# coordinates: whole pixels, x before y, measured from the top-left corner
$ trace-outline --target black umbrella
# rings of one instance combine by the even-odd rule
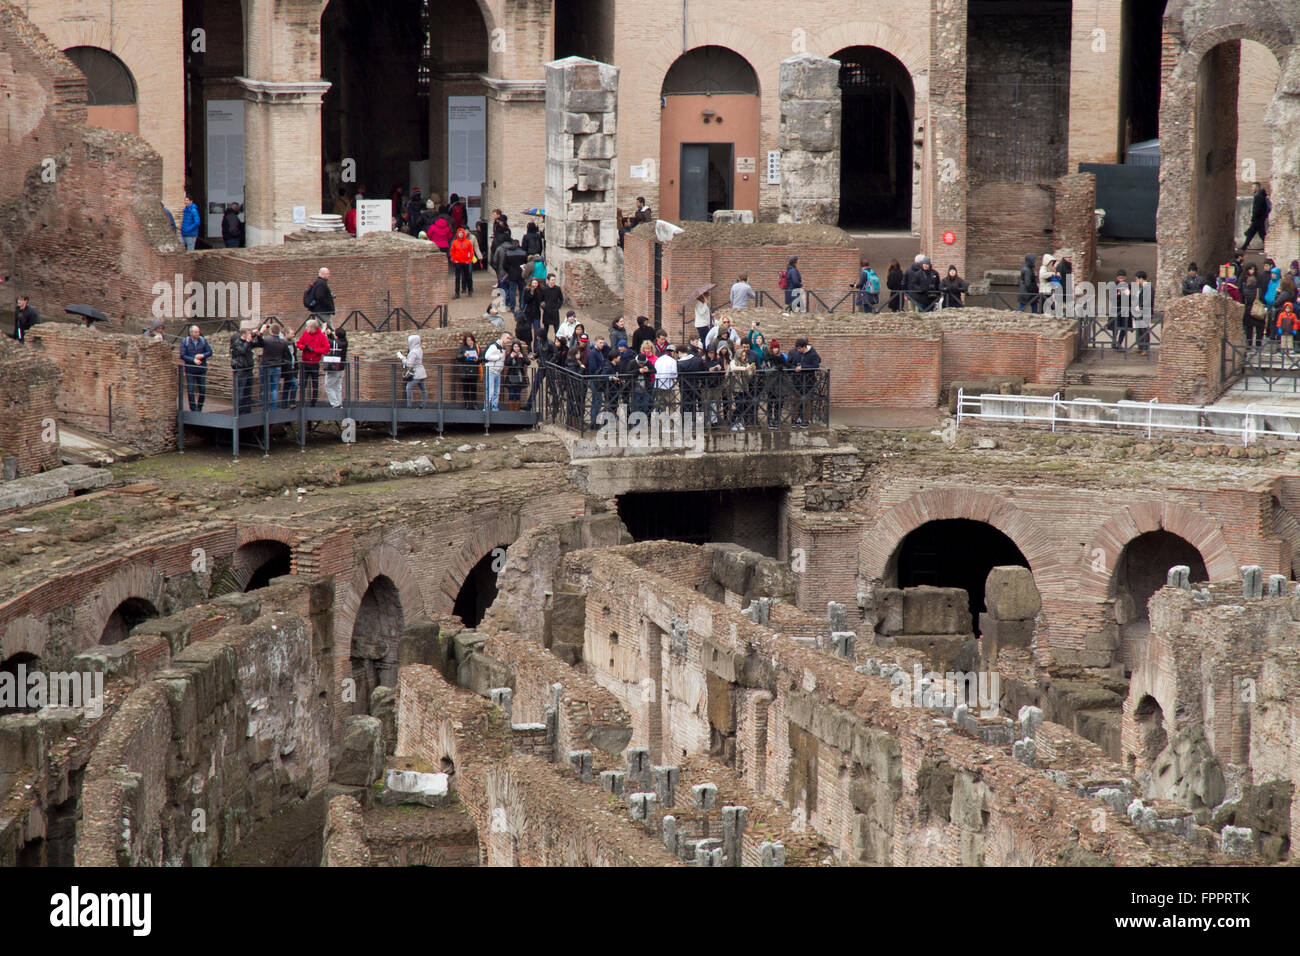
[[[108,317],[98,310],[93,307],[86,305],[72,305],[65,308],[65,313],[78,315],[93,321],[109,321]]]

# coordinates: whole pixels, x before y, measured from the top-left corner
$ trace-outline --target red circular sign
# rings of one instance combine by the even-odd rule
[[[665,278],[661,280],[662,286],[663,291],[667,291],[668,287],[668,280]]]
[[[950,245],[954,244],[956,240],[955,232],[949,231],[942,234],[942,242],[945,244]]]

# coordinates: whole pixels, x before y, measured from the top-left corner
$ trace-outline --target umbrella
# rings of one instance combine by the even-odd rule
[[[688,304],[716,287],[717,283],[707,283],[699,287],[684,299],[683,305]]]
[[[544,209],[536,207],[532,207],[523,211],[522,215],[545,217],[546,213]]]
[[[86,305],[72,305],[65,308],[65,313],[76,315],[95,321],[109,321],[108,317],[98,310],[93,307]]]

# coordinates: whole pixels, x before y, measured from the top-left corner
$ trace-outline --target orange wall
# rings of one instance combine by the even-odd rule
[[[138,134],[138,107],[133,104],[128,105],[96,106],[88,107],[87,114],[87,120],[88,124],[99,128]]]
[[[753,210],[757,219],[758,211],[760,171],[765,170],[766,158],[759,155],[759,96],[749,94],[726,95],[683,95],[666,97],[667,106],[661,109],[660,180],[662,184],[658,217],[677,221],[679,214],[680,186],[678,181],[682,143],[734,143],[734,157],[754,157],[755,171],[747,174],[733,172],[733,208]],[[713,121],[706,124],[700,112],[711,108],[716,114]],[[719,115],[724,121],[720,124],[716,121]]]

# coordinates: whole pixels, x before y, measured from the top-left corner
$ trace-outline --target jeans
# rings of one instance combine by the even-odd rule
[[[501,373],[490,369],[486,369],[486,392],[484,400],[484,410],[494,411],[498,410],[501,379]]]
[[[603,405],[603,385],[592,382],[591,389],[591,400],[590,427],[594,429],[597,427],[597,421],[601,413]]]
[[[282,371],[281,386],[280,407],[289,408],[297,402],[297,370]]]
[[[472,266],[468,263],[454,263],[455,281],[455,294],[458,295],[463,291],[470,295],[473,295]]]
[[[326,371],[324,375],[324,388],[330,407],[341,407],[343,403],[342,397],[344,373],[340,371]]]
[[[262,368],[263,378],[262,383],[263,387],[262,402],[267,409],[274,411],[277,407],[277,400],[280,387],[282,369],[278,366],[271,366]]]
[[[198,237],[196,235],[192,236],[183,236],[183,241],[187,250],[191,251],[195,251],[196,242]]]
[[[405,390],[407,408],[412,407],[414,389],[418,388],[421,395],[421,402],[420,407],[423,408],[427,406],[427,389],[426,385],[427,379],[412,379],[406,383]]]
[[[191,366],[186,368],[186,386],[189,409],[193,411],[202,411],[206,390],[206,368]]]
[[[506,306],[513,311],[519,299],[520,285],[519,283],[507,279],[503,285]]]
[[[240,415],[250,413],[252,405],[253,369],[233,369],[233,377],[238,398],[237,408]]]
[[[300,375],[302,379],[301,388],[301,400],[312,406],[316,406],[319,395],[319,365],[304,363],[301,367]]]

